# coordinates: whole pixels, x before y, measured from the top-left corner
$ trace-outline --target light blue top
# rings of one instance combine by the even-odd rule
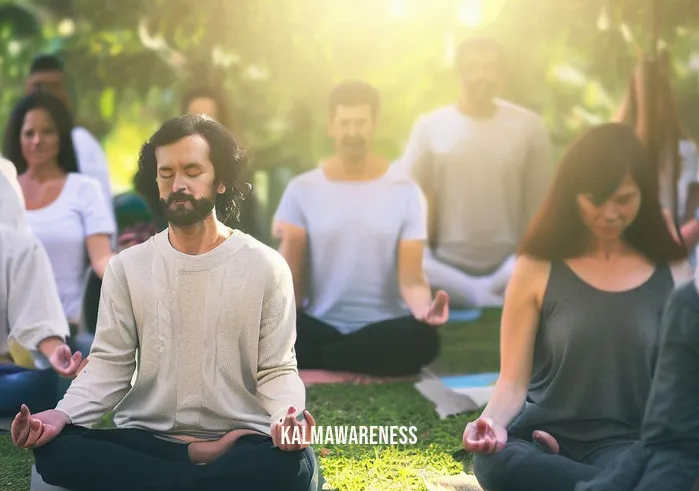
[[[405,316],[411,314],[399,295],[397,256],[399,242],[405,240],[426,240],[426,203],[418,186],[409,178],[392,168],[380,178],[369,181],[335,181],[327,179],[323,170],[316,168],[292,179],[286,189],[275,215],[276,220],[305,228],[308,237],[307,262],[304,309],[307,314],[335,327],[342,333],[350,333],[372,323],[387,319]]]

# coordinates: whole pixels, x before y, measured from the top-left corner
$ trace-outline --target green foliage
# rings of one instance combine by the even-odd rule
[[[216,84],[225,87],[238,130],[254,151],[256,169],[289,167],[295,171],[312,166],[329,148],[323,134],[327,95],[333,85],[343,78],[362,78],[376,85],[384,95],[377,147],[391,158],[399,156],[416,116],[454,100],[459,88],[450,63],[457,41],[476,32],[496,36],[509,52],[509,73],[504,97],[542,113],[558,146],[566,145],[574,135],[591,124],[609,119],[616,109],[639,51],[648,49],[652,32],[653,0],[554,0],[483,0],[485,24],[477,29],[465,27],[462,11],[468,0],[419,1],[415,0],[297,0],[289,3],[275,0],[121,0],[0,0],[0,102],[0,119],[5,119],[14,100],[21,94],[29,60],[38,50],[56,50],[66,59],[81,123],[101,137],[113,137],[116,125],[134,122],[134,103],[142,107],[135,121],[148,128],[179,111],[178,94],[188,85]],[[691,0],[663,0],[659,26],[662,41],[672,49],[681,101],[688,101],[697,91],[696,72],[687,68],[696,43],[699,2]],[[696,132],[696,111],[688,111],[690,128]],[[126,143],[135,156],[140,142]]]

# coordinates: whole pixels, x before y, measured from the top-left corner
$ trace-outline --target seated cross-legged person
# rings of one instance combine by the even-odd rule
[[[502,307],[505,290],[512,273],[516,246],[546,194],[553,168],[551,164],[551,145],[541,117],[529,110],[497,98],[506,70],[503,49],[496,41],[486,38],[465,39],[458,49],[455,66],[461,87],[459,100],[419,118],[415,124],[404,153],[397,165],[412,176],[421,187],[427,199],[429,214],[429,242],[424,261],[426,276],[433,288],[443,289],[449,294],[452,307],[460,308]]]
[[[300,368],[355,372],[378,376],[406,376],[418,374],[420,369],[434,360],[439,353],[439,337],[436,327],[446,322],[448,315],[448,298],[444,292],[438,292],[434,299],[423,274],[422,259],[426,234],[425,204],[418,186],[407,177],[390,169],[390,162],[372,153],[370,147],[379,107],[379,95],[374,88],[361,82],[350,81],[337,86],[331,94],[328,131],[335,144],[335,154],[317,168],[292,179],[283,196],[275,216],[273,235],[281,240],[280,251],[291,267],[298,307],[296,352]]]
[[[21,403],[30,400],[46,409],[56,404],[58,395],[58,380],[56,375],[73,376],[84,362],[81,353],[72,354],[65,341],[69,331],[46,252],[36,238],[29,232],[25,217],[18,185],[11,183],[13,175],[2,170],[0,174],[0,388],[0,418],[14,416]],[[35,361],[31,352],[42,353],[53,370],[35,370]]]
[[[480,417],[466,426],[463,437],[465,449],[474,453],[474,471],[482,487],[489,491],[511,490],[526,491],[544,490],[573,491],[577,483],[591,480],[640,439],[644,410],[649,396],[661,332],[661,315],[676,283],[691,278],[686,249],[681,244],[669,216],[663,216],[645,150],[629,125],[609,124],[594,128],[573,145],[560,164],[550,193],[522,244],[504,304],[501,333],[501,370],[491,398]]]
[[[253,489],[307,491],[317,477],[313,452],[306,443],[281,439],[281,432],[298,427],[309,433],[315,421],[305,408],[305,390],[298,373],[293,349],[296,313],[291,272],[280,254],[247,235],[224,226],[218,218],[235,206],[246,159],[233,136],[211,118],[200,116],[184,116],[166,122],[142,148],[139,165],[142,177],[151,183],[150,192],[159,195],[170,226],[147,241],[124,250],[110,260],[104,276],[95,338],[89,361],[55,409],[32,415],[25,405],[12,424],[12,437],[17,446],[34,449],[37,471],[47,483],[72,489],[143,490]],[[115,430],[87,429],[114,408]]]

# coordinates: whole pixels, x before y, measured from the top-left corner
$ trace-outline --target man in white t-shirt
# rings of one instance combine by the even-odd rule
[[[458,49],[456,65],[461,81],[461,95],[459,101],[418,118],[403,156],[396,166],[411,174],[421,187],[427,198],[430,247],[425,258],[425,272],[433,287],[446,289],[455,307],[475,307],[501,305],[513,264],[516,246],[547,193],[553,170],[549,138],[540,117],[533,112],[496,98],[503,81],[503,51],[497,43],[489,39],[478,38],[465,41]]]
[[[107,158],[98,140],[85,127],[75,126],[72,131],[72,135],[80,172],[98,180],[110,210],[112,210],[112,191]],[[39,91],[46,91],[62,100],[67,107],[72,110],[72,105],[65,84],[63,64],[59,58],[53,55],[39,55],[32,62],[26,88],[27,94]]]
[[[424,200],[418,186],[407,177],[391,169],[390,162],[372,152],[371,147],[379,106],[379,94],[373,87],[361,82],[349,81],[336,87],[330,97],[329,136],[334,140],[335,153],[318,167],[291,180],[277,209],[272,235],[281,241],[280,251],[291,268],[298,308],[296,352],[300,368],[345,371],[382,376],[403,376],[416,374],[438,355],[439,337],[435,327],[444,323],[448,316],[448,300],[444,292],[438,293],[434,299],[423,273],[422,261],[426,232]]]

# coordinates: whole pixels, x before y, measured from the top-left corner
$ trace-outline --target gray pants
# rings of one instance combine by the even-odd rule
[[[699,314],[699,297],[693,281],[676,289],[673,293],[663,318],[663,339],[642,428],[642,442],[635,445],[618,460],[616,464],[590,482],[579,486],[575,491],[692,491],[699,490],[699,404],[699,330],[696,325]]]
[[[480,484],[485,491],[540,491],[544,490],[567,491],[575,491],[576,484],[591,480],[603,470],[613,464],[617,457],[630,447],[629,443],[605,447],[592,453],[581,462],[576,461],[562,455],[552,455],[533,443],[518,438],[510,437],[506,446],[502,451],[489,455],[475,454],[473,460],[474,472]]]

